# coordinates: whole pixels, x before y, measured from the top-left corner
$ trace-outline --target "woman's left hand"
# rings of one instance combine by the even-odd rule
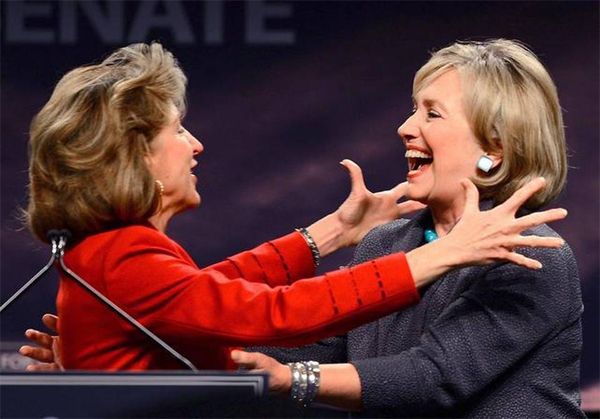
[[[269,374],[269,390],[273,393],[289,393],[291,388],[291,371],[289,367],[264,354],[256,352],[247,352],[239,350],[233,350],[231,353],[231,359],[240,367],[252,373],[265,373]]]
[[[417,210],[424,208],[424,204],[414,201],[397,202],[405,195],[408,183],[404,182],[389,190],[374,193],[368,190],[365,184],[361,168],[353,161],[346,159],[340,163],[348,170],[351,180],[351,193],[334,214],[344,227],[344,241],[346,246],[357,245],[368,232],[379,225],[392,221]]]

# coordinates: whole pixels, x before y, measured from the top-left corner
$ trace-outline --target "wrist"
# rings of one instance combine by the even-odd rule
[[[437,277],[459,266],[457,258],[451,256],[456,254],[456,249],[450,249],[443,237],[406,253],[406,259],[408,264],[416,287],[420,288],[430,283]]]
[[[318,362],[314,361],[289,362],[287,365],[290,371],[291,380],[290,385],[290,398],[303,407],[309,407],[319,392],[320,382],[320,366]]]
[[[306,228],[313,238],[321,256],[324,257],[340,249],[349,245],[343,225],[336,213],[333,213],[326,216]]]
[[[287,394],[289,395],[291,391],[292,383],[292,370],[290,364],[282,364],[281,367],[282,374],[281,375],[281,385],[276,391],[279,393]]]

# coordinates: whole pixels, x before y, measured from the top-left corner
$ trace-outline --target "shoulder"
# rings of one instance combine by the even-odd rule
[[[169,249],[174,249],[179,247],[175,242],[163,233],[150,226],[142,225],[133,225],[113,230],[106,233],[114,246],[126,248],[141,246],[150,246],[163,247]]]
[[[94,253],[100,255],[106,262],[117,259],[134,255],[138,255],[156,253],[167,253],[180,255],[186,252],[175,242],[164,234],[151,226],[143,225],[132,225],[106,231],[87,237],[74,248],[74,253]]]
[[[504,270],[509,272],[513,271],[516,273],[528,271],[530,274],[538,273],[538,275],[547,275],[551,274],[563,278],[569,278],[579,281],[577,264],[572,250],[566,241],[560,248],[525,248],[517,249],[518,252],[528,257],[533,258],[541,262],[544,267],[538,271],[529,270],[515,265],[509,264],[504,264]],[[547,225],[544,224],[523,232],[523,236],[534,235],[545,237],[562,237]]]
[[[510,263],[503,263],[494,265],[488,270],[484,281],[479,285],[500,291],[512,301],[518,300],[532,306],[545,306],[551,314],[551,318],[564,320],[576,318],[581,314],[582,306],[581,292],[577,264],[570,246],[566,242],[559,248],[522,248],[515,251],[526,256],[537,260],[543,264],[542,269],[536,270],[529,269]],[[542,225],[522,233],[525,235],[535,235],[547,237],[560,237],[556,232],[546,225]]]

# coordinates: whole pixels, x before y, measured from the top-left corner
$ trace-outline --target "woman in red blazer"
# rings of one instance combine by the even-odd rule
[[[501,207],[480,214],[476,189],[469,181],[464,182],[467,210],[450,235],[409,253],[389,255],[364,264],[314,277],[319,259],[340,248],[356,244],[373,227],[419,207],[414,203],[396,204],[406,185],[375,195],[365,188],[358,165],[344,160],[353,181],[352,193],[339,209],[310,226],[201,270],[182,248],[164,233],[172,216],[200,205],[194,170],[204,146],[183,127],[186,78],[172,55],[158,44],[135,44],[118,50],[100,63],[73,69],[60,80],[51,97],[32,122],[28,222],[33,233],[44,242],[49,229],[68,229],[74,238],[65,255],[66,265],[200,368],[231,368],[230,348],[254,344],[299,345],[342,332],[419,301],[418,288],[432,281],[436,276],[454,267],[503,259],[537,269],[539,263],[512,252],[516,246],[558,247],[563,241],[554,238],[524,237],[518,235],[525,227],[565,217],[565,210],[551,210],[531,217],[513,217],[522,203],[544,185],[542,179],[532,182]],[[62,276],[57,301],[64,368],[72,369],[132,370],[181,368],[178,362],[68,278]]]

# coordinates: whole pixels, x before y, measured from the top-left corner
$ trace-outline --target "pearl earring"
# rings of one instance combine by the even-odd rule
[[[488,173],[491,169],[493,165],[493,162],[491,158],[487,155],[482,155],[477,162],[477,168],[486,173]]]

